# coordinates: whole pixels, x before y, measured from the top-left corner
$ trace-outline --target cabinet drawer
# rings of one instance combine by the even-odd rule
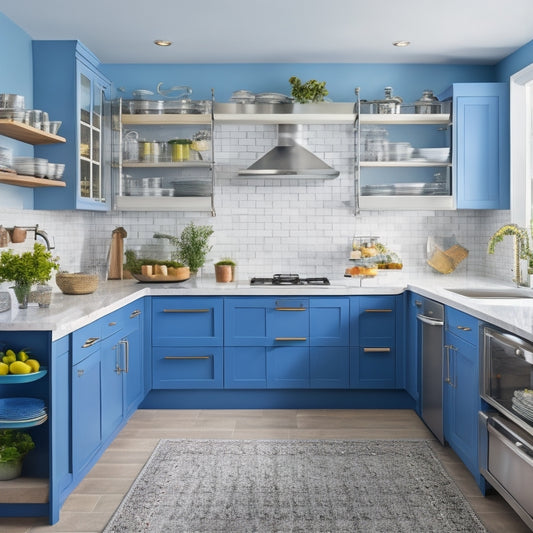
[[[350,386],[353,388],[393,388],[396,383],[396,355],[394,346],[380,345],[382,346],[367,346],[356,348],[350,348]]]
[[[474,317],[454,308],[446,307],[446,328],[450,333],[476,346],[479,344],[479,321]]]
[[[106,339],[115,334],[119,331],[124,328],[125,324],[124,314],[123,309],[120,309],[106,315],[100,319],[101,325],[101,338]]]
[[[166,389],[185,388],[189,389],[202,388],[223,388],[223,349],[219,347],[187,347],[183,348],[169,347],[154,347],[153,352],[153,389]]]
[[[152,345],[157,346],[223,346],[223,300],[219,298],[202,298],[158,297],[152,299]]]
[[[84,359],[99,348],[102,337],[101,328],[101,320],[97,320],[77,330],[72,333],[72,364],[76,364]]]
[[[364,296],[350,299],[350,344],[353,346],[362,346],[370,339],[387,339],[391,340],[395,338],[396,330],[396,296]]]

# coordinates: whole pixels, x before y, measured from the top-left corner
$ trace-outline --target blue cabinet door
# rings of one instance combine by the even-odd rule
[[[124,412],[123,407],[123,398],[124,392],[122,371],[120,366],[123,359],[124,344],[120,331],[111,337],[103,341],[101,345],[101,406],[102,404],[101,417],[102,440],[106,440],[112,434],[122,421]]]
[[[122,340],[122,353],[123,358],[120,364],[123,372],[124,388],[124,412],[127,417],[138,407],[144,396],[144,374],[145,370],[143,352],[143,341],[144,307],[142,299],[124,308],[126,322]]]
[[[35,156],[47,159],[52,162],[65,164],[63,179],[67,186],[63,188],[38,188],[34,190],[34,205],[36,209],[64,210],[78,209],[100,211],[108,210],[110,205],[109,161],[105,159],[105,147],[110,145],[110,139],[104,135],[109,131],[110,117],[104,110],[104,98],[109,96],[111,83],[99,70],[99,63],[96,57],[78,41],[33,41],[34,108],[47,111],[51,120],[63,121],[58,134],[66,139],[65,143],[35,146]]]
[[[477,419],[481,404],[479,394],[479,358],[478,347],[469,343],[458,337],[447,332],[445,337],[446,343],[444,398],[444,435],[446,440],[475,477],[479,479],[478,454],[478,428]]]
[[[421,299],[419,295],[409,292],[406,300],[407,310],[407,324],[406,339],[405,362],[405,386],[407,391],[416,402],[417,410],[419,410],[420,388],[420,380],[419,373],[420,367],[419,324],[416,316],[420,312],[421,306]]]
[[[368,341],[381,341],[385,343],[395,338],[396,332],[396,296],[362,296],[357,298],[357,304],[356,313],[350,311],[351,329],[350,333],[351,345],[362,346]]]
[[[208,346],[204,347],[154,347],[152,352],[153,358],[153,389],[172,389],[223,388],[223,347]]]
[[[276,346],[267,348],[267,384],[268,388],[309,388],[309,346],[301,345],[303,346]]]
[[[267,332],[267,314],[272,304],[272,300],[265,298],[250,298],[243,297],[239,298],[226,298],[224,304],[224,342],[226,346],[266,346],[270,344],[271,340]]]
[[[348,298],[340,298],[319,297],[315,298],[310,298],[310,346],[349,346],[349,302]]]
[[[267,370],[266,347],[262,346],[235,346],[233,347],[225,347],[224,352],[224,384],[225,388],[243,388],[248,389],[267,388]]]
[[[174,297],[152,297],[152,345],[157,346],[223,346],[223,299],[211,297],[196,297],[192,298]]]
[[[72,367],[72,443],[73,469],[76,475],[86,466],[98,449],[102,440],[100,415],[101,411],[101,402],[100,397],[101,385],[100,350],[97,349],[84,359]]]
[[[396,350],[394,345],[385,345],[381,344],[373,346],[368,343],[363,347],[354,347],[350,348],[350,386],[353,388],[394,388],[396,383]]]
[[[455,195],[458,209],[509,209],[510,205],[509,113],[509,88],[507,83],[467,83],[453,85],[448,93],[453,95],[453,162]]]
[[[309,371],[310,377],[310,388],[343,389],[349,388],[350,367],[349,354],[349,347],[345,346],[311,346],[310,351]]]

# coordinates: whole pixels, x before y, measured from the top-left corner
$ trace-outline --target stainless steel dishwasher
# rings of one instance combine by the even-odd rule
[[[416,314],[420,325],[421,372],[421,415],[424,422],[439,440],[444,445],[443,418],[443,356],[444,334],[444,305],[429,299],[421,298],[416,300],[416,304],[420,312]]]

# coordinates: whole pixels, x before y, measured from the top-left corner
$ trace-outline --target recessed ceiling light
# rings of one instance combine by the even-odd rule
[[[401,41],[397,41],[393,42],[393,45],[397,47],[406,47],[410,45],[411,44],[410,41],[402,40]]]
[[[155,44],[162,47],[167,47],[171,45],[172,43],[172,42],[168,40],[164,40],[156,39],[155,41],[154,39],[154,44]]]

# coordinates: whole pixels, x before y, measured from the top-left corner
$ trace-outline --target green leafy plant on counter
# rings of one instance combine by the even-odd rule
[[[18,462],[22,460],[26,454],[34,448],[35,444],[28,433],[16,431],[11,429],[2,429],[0,432],[0,463]]]
[[[301,81],[298,77],[292,76],[289,80],[289,82],[292,86],[291,94],[295,101],[299,103],[322,102],[327,95],[329,94],[325,87],[326,83],[325,81],[319,82],[313,79],[303,83]]]
[[[28,251],[19,254],[10,249],[1,253],[0,258],[0,281],[12,281],[18,284],[30,286],[35,283],[44,283],[50,279],[53,270],[59,270],[58,258],[54,258],[50,252],[46,250],[46,246],[35,242],[33,252]]]
[[[169,234],[154,233],[153,238],[159,238],[168,239],[176,249],[171,255],[172,259],[182,262],[190,268],[191,273],[197,273],[200,268],[204,265],[206,257],[212,247],[209,244],[209,237],[213,234],[214,230],[211,226],[198,226],[191,222],[184,229],[178,238]]]
[[[217,266],[236,266],[236,262],[229,258],[224,258],[214,264]]]

